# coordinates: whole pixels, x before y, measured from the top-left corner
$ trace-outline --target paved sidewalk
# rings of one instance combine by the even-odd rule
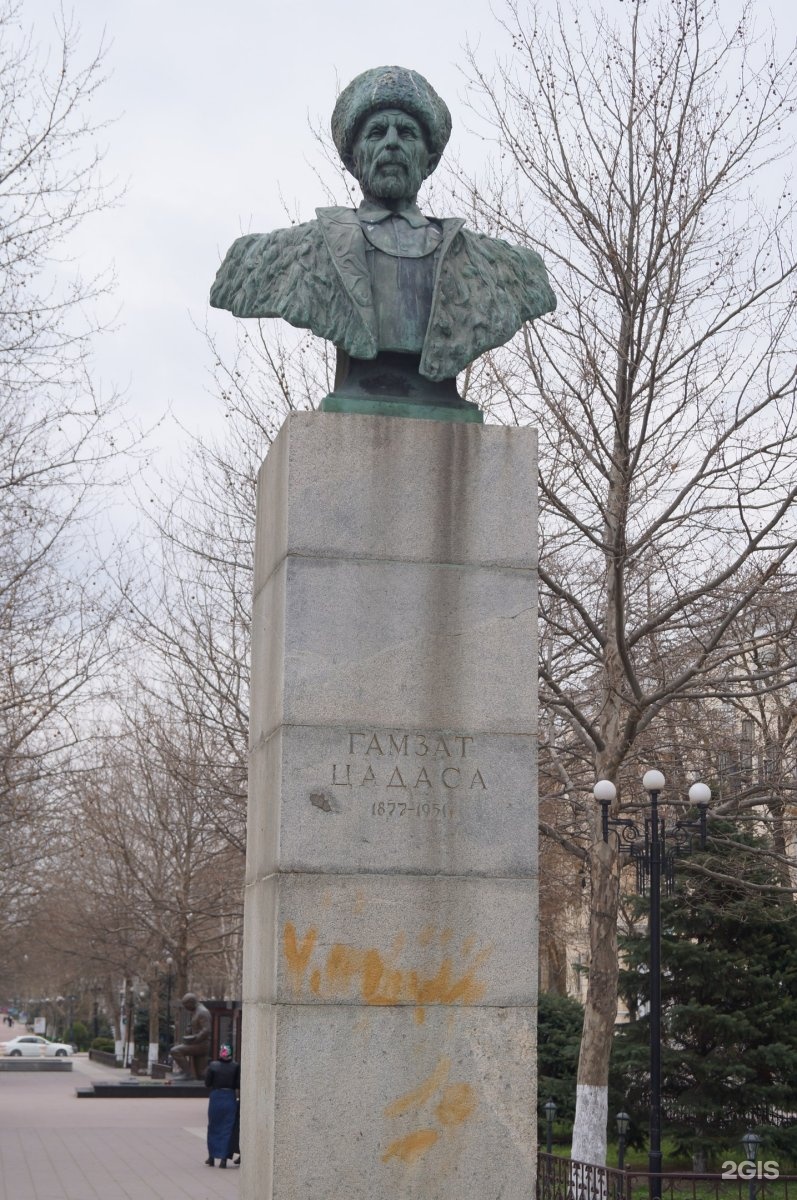
[[[71,1074],[0,1074],[0,1200],[239,1200],[239,1169],[214,1170],[204,1165],[207,1099],[76,1099],[75,1089],[89,1079],[119,1078],[119,1073],[77,1056]]]

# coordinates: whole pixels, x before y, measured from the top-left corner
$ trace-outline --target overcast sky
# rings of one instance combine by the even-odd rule
[[[306,219],[323,199],[308,162],[315,154],[307,116],[329,118],[339,86],[367,67],[394,62],[421,70],[445,98],[456,118],[452,149],[462,140],[464,115],[457,96],[464,90],[458,67],[468,35],[493,50],[506,41],[485,3],[474,0],[406,0],[391,6],[343,2],[266,3],[254,0],[79,0],[76,9],[86,53],[105,35],[110,79],[97,100],[97,111],[119,118],[107,133],[106,174],[128,182],[124,202],[85,227],[77,247],[86,272],[113,262],[118,280],[115,303],[120,309],[119,328],[96,346],[97,367],[104,384],[125,387],[132,411],[148,424],[169,406],[182,422],[196,431],[221,422],[221,406],[210,390],[208,351],[191,320],[223,333],[231,330],[233,317],[207,309],[207,295],[223,253],[241,231],[265,231],[287,223],[281,199],[297,204]],[[24,7],[42,36],[52,28],[53,0],[26,0]],[[157,439],[174,447],[179,435],[173,427],[160,429]]]
[[[191,322],[229,332],[232,316],[207,310],[207,294],[222,255],[240,231],[264,231],[286,223],[281,194],[307,218],[323,197],[306,160],[315,154],[306,117],[329,117],[338,87],[366,68],[388,62],[411,66],[426,75],[451,108],[455,125],[450,148],[471,158],[475,143],[468,139],[462,74],[465,42],[478,44],[480,61],[489,62],[509,48],[509,41],[484,0],[406,0],[393,5],[314,0],[293,3],[258,0],[77,0],[76,9],[86,54],[105,36],[110,80],[96,100],[95,114],[119,117],[107,133],[106,173],[128,182],[124,202],[87,226],[76,248],[87,270],[115,264],[120,327],[97,347],[97,368],[104,385],[125,387],[131,409],[147,424],[169,407],[184,424],[198,432],[221,425],[221,405],[210,390],[208,350]],[[761,25],[766,26],[773,11],[783,44],[797,34],[797,7],[789,0],[757,6]],[[30,18],[43,38],[51,29],[55,0],[23,0],[23,17]],[[158,440],[178,453],[180,435],[173,424],[159,431]],[[607,7],[619,9],[624,0],[606,0]]]

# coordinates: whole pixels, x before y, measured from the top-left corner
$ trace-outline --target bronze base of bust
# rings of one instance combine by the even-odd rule
[[[482,423],[483,415],[480,408],[459,396],[454,378],[433,382],[418,373],[420,356],[385,351],[370,360],[349,358],[346,376],[321,403],[321,412],[377,414],[454,421]]]

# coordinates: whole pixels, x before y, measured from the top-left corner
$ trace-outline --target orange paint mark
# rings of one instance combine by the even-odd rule
[[[453,931],[450,927],[446,927],[441,931],[440,936],[440,941],[442,945],[447,945],[451,940],[453,936]]]
[[[382,1161],[386,1162],[395,1157],[406,1163],[412,1163],[416,1161],[438,1141],[440,1134],[435,1130],[429,1129],[415,1131],[404,1137],[393,1141],[382,1156]]]
[[[421,931],[418,937],[418,941],[420,945],[425,947],[431,944],[435,936],[435,927],[430,925],[424,927]]]
[[[412,999],[421,1004],[473,1004],[484,996],[486,989],[485,985],[476,979],[476,963],[465,974],[459,977],[453,975],[451,959],[446,957],[441,964],[436,974],[429,978],[421,978],[417,972],[410,972],[408,978],[408,990]]]
[[[329,947],[324,962],[309,973],[309,988],[316,997],[322,994],[331,999],[347,998],[358,993],[364,1004],[382,1006],[405,1003],[415,1005],[419,1010],[430,1004],[474,1004],[483,998],[487,987],[477,976],[478,970],[491,953],[490,947],[475,956],[463,955],[457,965],[451,954],[433,968],[434,974],[422,974],[419,970],[402,968],[395,965],[406,945],[406,936],[401,932],[394,937],[390,954],[385,955],[375,947],[362,949],[338,942]],[[310,961],[318,943],[318,930],[312,926],[300,940],[293,922],[286,922],[283,934],[283,946],[291,983],[295,992],[300,993],[310,970]],[[416,1013],[415,1020],[420,1024],[426,1019]],[[425,932],[435,933],[430,925]],[[449,931],[442,931],[441,939]]]
[[[476,939],[473,935],[469,935],[462,944],[462,953],[464,957],[470,957],[470,956],[475,948]]]
[[[404,977],[400,970],[390,968],[382,964],[381,983],[379,989],[368,995],[364,986],[362,994],[366,1003],[377,1005],[393,1005],[398,1004],[403,985]]]
[[[417,1087],[410,1092],[398,1098],[386,1107],[384,1111],[387,1117],[397,1117],[419,1108],[431,1098],[447,1080],[451,1067],[451,1060],[445,1057],[440,1059],[432,1074]]]
[[[458,1083],[447,1087],[434,1111],[443,1125],[450,1126],[461,1124],[470,1117],[476,1106],[476,1100],[471,1086],[466,1083]]]
[[[416,1007],[413,1011],[414,1020],[416,1024],[421,1025],[425,1024],[425,1017],[426,1015],[424,1007]]]
[[[299,944],[297,940],[296,929],[292,922],[286,922],[283,937],[283,944],[285,956],[291,977],[291,981],[295,991],[300,992],[309,961],[316,944],[318,934],[315,928],[310,929]]]
[[[325,966],[326,977],[329,988],[333,994],[345,993],[350,989],[352,981],[361,969],[362,953],[341,943],[336,943],[329,950]]]
[[[377,995],[385,968],[384,960],[376,949],[370,949],[364,953],[361,972],[361,988],[362,996],[366,1003],[372,1003],[377,1002]]]

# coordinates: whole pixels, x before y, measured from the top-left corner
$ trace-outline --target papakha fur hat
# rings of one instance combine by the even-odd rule
[[[448,107],[423,76],[412,70],[393,65],[370,69],[357,76],[339,95],[331,119],[331,129],[334,142],[346,168],[351,171],[353,167],[352,151],[357,132],[364,119],[373,112],[389,108],[401,109],[413,116],[420,122],[427,136],[429,153],[439,156],[443,151],[451,134],[451,117]]]

